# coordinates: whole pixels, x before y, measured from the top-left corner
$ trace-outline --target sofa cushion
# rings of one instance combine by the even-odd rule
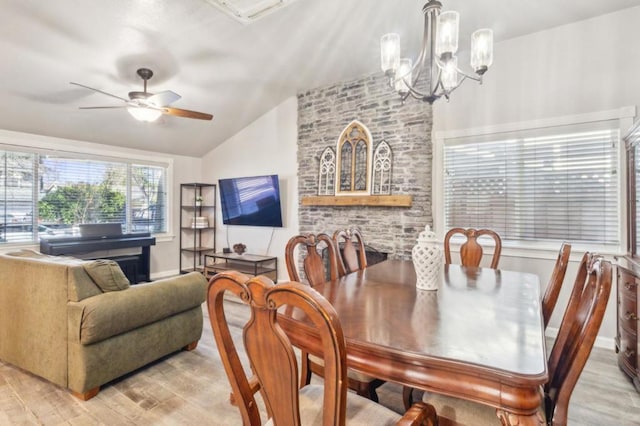
[[[152,323],[193,308],[202,304],[205,300],[207,288],[207,281],[198,271],[181,276],[133,286],[123,291],[115,291],[97,295],[76,303],[70,304],[70,332],[81,344],[86,345],[102,341],[106,339]]]
[[[84,263],[83,266],[85,270],[101,290],[106,293],[107,292],[123,290],[127,289],[130,285],[129,281],[122,271],[119,265],[113,260],[100,259],[93,261]]]

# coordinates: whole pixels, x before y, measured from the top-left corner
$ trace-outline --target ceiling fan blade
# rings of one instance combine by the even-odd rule
[[[149,104],[156,107],[163,107],[167,106],[180,99],[181,99],[181,96],[173,91],[168,90],[166,91],[160,92],[148,97],[145,101]]]
[[[73,82],[69,82],[71,84],[88,89],[108,96],[127,102],[130,100],[126,99],[116,95],[94,88],[81,84]]]
[[[164,114],[182,117],[189,118],[205,120],[212,120],[213,115],[205,113],[194,111],[168,107],[162,108]]]
[[[116,109],[123,108],[127,107],[127,105],[123,105],[121,106],[103,106],[85,107],[79,107],[79,109]]]

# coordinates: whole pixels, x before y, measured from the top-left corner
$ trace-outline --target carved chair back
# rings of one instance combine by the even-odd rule
[[[599,330],[606,308],[611,289],[612,277],[612,270],[611,263],[605,260],[600,256],[589,253],[585,253],[581,262],[567,307],[558,334],[548,361],[549,381],[545,386],[545,403],[547,423],[554,425],[566,425],[570,396],[590,354]]]
[[[296,248],[301,248],[303,259],[303,269],[309,285],[313,287],[327,281],[327,272],[321,254],[321,247],[327,247],[328,263],[328,278],[334,280],[344,275],[340,268],[341,261],[337,252],[337,245],[333,239],[323,232],[316,235],[309,234],[294,236],[288,242],[285,249],[285,259],[289,276],[292,281],[302,281],[298,269],[298,259],[296,255]],[[300,381],[300,387],[310,384],[312,373],[323,377],[325,373],[321,360],[310,356],[306,351],[302,349],[301,354],[302,363]],[[349,377],[348,384],[349,388],[356,390],[361,395],[377,401],[376,387],[380,386],[383,382],[374,378],[370,378],[360,374],[358,378]]]
[[[364,241],[360,230],[355,228],[344,230],[339,230],[334,233],[333,238],[335,245],[339,252],[342,244],[342,250],[340,255],[338,255],[338,267],[339,275],[342,276],[355,271],[364,269],[367,265],[367,261]]]
[[[298,386],[298,370],[296,356],[290,341],[278,324],[277,308],[284,306],[301,309],[313,323],[321,337],[325,366],[323,409],[323,425],[345,425],[347,380],[345,339],[336,312],[330,304],[309,286],[294,282],[275,284],[264,276],[250,278],[238,272],[232,272],[214,275],[209,284],[207,303],[212,329],[222,361],[245,425],[262,425],[254,394],[260,389],[267,410],[275,425],[300,425]],[[251,318],[244,327],[243,338],[246,353],[250,361],[251,369],[257,381],[248,378],[242,366],[224,312],[223,297],[225,290],[233,293],[251,309]]]
[[[567,243],[562,243],[550,280],[544,294],[542,301],[542,309],[545,329],[547,327],[554,309],[557,303],[558,299],[565,276],[569,260],[571,249],[571,245]]]
[[[450,240],[455,234],[463,234],[468,239],[460,246],[460,254],[461,264],[465,266],[472,266],[476,267],[480,265],[483,253],[483,247],[478,243],[478,238],[485,235],[493,238],[495,245],[490,268],[497,269],[500,258],[502,244],[500,236],[494,231],[488,229],[458,228],[452,228],[446,233],[444,241],[445,260],[446,264],[451,264]]]
[[[327,276],[332,280],[339,278],[337,253],[334,242],[330,236],[324,233],[320,233],[316,235],[312,234],[298,235],[291,238],[288,242],[285,249],[285,259],[289,277],[293,281],[302,281],[298,270],[298,260],[296,257],[296,248],[303,248],[300,252],[303,257],[303,268],[308,284],[313,286],[327,281]],[[327,274],[323,260],[321,247],[326,247],[329,259],[328,266],[329,270]]]

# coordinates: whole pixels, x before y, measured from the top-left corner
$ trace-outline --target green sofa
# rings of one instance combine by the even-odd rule
[[[96,395],[102,385],[179,349],[194,349],[201,336],[203,324],[202,304],[206,295],[207,282],[201,274],[193,273],[105,292],[101,289],[87,272],[86,262],[76,259],[50,256],[25,250],[14,253],[0,254],[0,360],[14,365],[68,389],[77,397],[86,400]]]

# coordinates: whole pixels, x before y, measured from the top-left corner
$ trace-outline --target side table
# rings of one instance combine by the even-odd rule
[[[204,255],[205,259],[204,274],[207,279],[218,273],[231,270],[235,270],[251,276],[263,275],[277,283],[277,257],[273,257],[249,254],[245,254],[239,255],[235,253],[215,253]]]

